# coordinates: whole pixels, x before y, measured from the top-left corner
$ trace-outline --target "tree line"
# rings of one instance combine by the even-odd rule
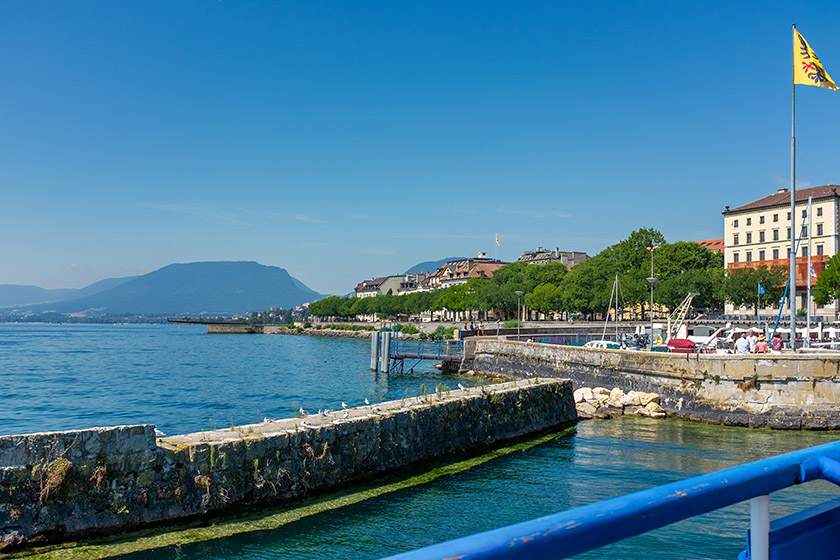
[[[313,316],[343,318],[375,314],[382,318],[395,318],[400,315],[416,315],[429,311],[478,312],[479,318],[491,311],[505,319],[516,317],[518,301],[516,291],[522,291],[521,304],[534,311],[546,314],[566,314],[605,315],[609,310],[614,281],[618,276],[619,294],[618,307],[627,311],[625,318],[649,318],[651,261],[653,257],[653,274],[657,281],[654,290],[654,303],[669,309],[676,308],[689,292],[696,292],[693,307],[721,311],[726,302],[755,308],[777,304],[783,295],[787,273],[785,267],[727,270],[723,268],[723,255],[692,242],[666,243],[664,236],[656,230],[644,228],[633,232],[625,239],[570,269],[559,263],[536,265],[517,262],[507,264],[498,269],[490,280],[471,279],[467,282],[444,289],[400,295],[387,294],[364,298],[330,296],[312,304],[310,310]],[[758,284],[765,288],[759,304]],[[652,257],[648,247],[656,247]]]

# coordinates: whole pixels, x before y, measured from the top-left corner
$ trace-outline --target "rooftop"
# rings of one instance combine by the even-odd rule
[[[791,196],[789,189],[781,189],[776,193],[738,207],[731,209],[727,206],[723,214],[727,214],[778,206],[789,205]],[[840,196],[840,186],[836,185],[824,185],[820,186],[796,190],[795,199],[796,203],[807,201],[809,197],[816,199]]]

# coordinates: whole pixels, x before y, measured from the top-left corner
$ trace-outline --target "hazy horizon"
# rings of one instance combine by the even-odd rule
[[[778,1],[740,3],[597,2],[520,5],[497,2],[398,4],[177,2],[33,1],[0,3],[0,69],[2,76],[0,155],[4,248],[0,284],[35,285],[46,289],[83,287],[99,280],[146,274],[172,263],[245,260],[282,268],[318,293],[345,293],[362,279],[400,273],[418,262],[481,252],[510,262],[538,246],[595,254],[643,227],[659,229],[671,243],[723,237],[721,212],[773,193],[789,183],[792,33],[794,21],[834,79],[840,79],[840,46],[835,29],[840,3],[816,2],[802,6]],[[840,165],[833,135],[840,117],[840,93],[799,85],[796,90],[798,184],[803,187],[840,182]]]

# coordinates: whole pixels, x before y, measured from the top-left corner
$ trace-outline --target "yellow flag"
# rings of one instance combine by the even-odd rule
[[[500,247],[499,237],[497,233],[495,237],[495,241],[498,247],[499,245]]]
[[[816,54],[799,32],[794,27],[794,84],[802,84],[837,90],[838,88],[825,70]]]

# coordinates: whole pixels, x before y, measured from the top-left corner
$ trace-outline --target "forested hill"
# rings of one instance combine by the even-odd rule
[[[277,307],[289,309],[301,304],[318,300],[324,296],[310,289],[294,278],[283,268],[262,265],[255,262],[198,262],[182,264],[172,264],[109,289],[83,298],[34,306],[30,309],[34,312],[54,311],[60,313],[141,314],[178,315],[206,313],[212,315],[227,315],[242,314]]]

